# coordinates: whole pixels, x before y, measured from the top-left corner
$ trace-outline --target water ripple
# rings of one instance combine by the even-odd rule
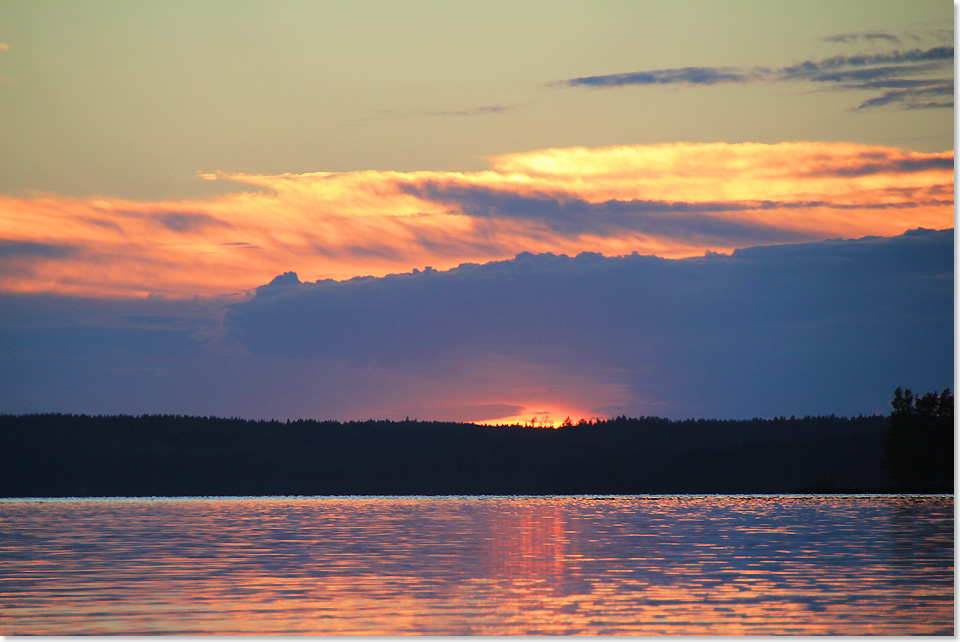
[[[0,634],[86,634],[431,635],[562,635],[953,634],[953,498],[949,496],[647,496],[643,497],[215,498],[0,501]]]

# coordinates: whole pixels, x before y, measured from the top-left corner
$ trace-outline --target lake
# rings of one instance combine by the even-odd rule
[[[323,497],[0,500],[0,634],[70,634],[443,635],[589,635],[954,634],[953,496],[711,496],[403,497]]]

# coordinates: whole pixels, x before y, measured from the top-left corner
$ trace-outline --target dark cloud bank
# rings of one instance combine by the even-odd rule
[[[474,364],[502,357],[571,375],[597,376],[622,385],[634,401],[593,410],[599,415],[737,418],[885,412],[895,386],[931,391],[953,385],[953,231],[916,230],[901,236],[759,247],[679,261],[636,255],[613,258],[587,253],[575,257],[522,254],[509,261],[338,282],[301,283],[292,272],[277,278],[243,303],[153,301],[118,303],[35,297],[5,297],[0,333],[0,412],[157,412],[255,417],[367,418],[368,410],[401,382],[442,380],[453,389],[466,385]],[[511,408],[479,406],[455,420]],[[491,398],[489,404],[523,403],[523,399]],[[226,306],[222,327],[215,317]],[[426,403],[413,397],[407,407]]]

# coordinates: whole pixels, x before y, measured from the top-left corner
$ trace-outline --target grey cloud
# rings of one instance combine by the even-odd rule
[[[941,79],[918,79],[896,78],[883,78],[879,79],[866,80],[855,85],[852,85],[847,88],[876,89],[902,89],[932,87],[936,87],[939,89],[946,87]]]
[[[861,67],[888,64],[913,64],[934,61],[946,62],[952,60],[954,56],[954,47],[941,46],[925,50],[915,49],[904,52],[896,51],[881,54],[844,56],[836,56],[819,61],[808,61],[795,65],[782,68],[775,73],[785,79],[804,78],[819,71],[841,69],[851,67]]]
[[[847,69],[839,71],[819,71],[783,76],[785,80],[801,79],[813,82],[834,83],[847,83],[843,88],[852,89],[867,89],[872,88],[872,84],[878,82],[896,82],[906,80],[903,76],[924,74],[942,68],[940,64],[927,63],[922,65],[904,66],[890,66],[870,67],[859,69]],[[928,80],[920,82],[941,84],[943,80]]]
[[[262,247],[252,244],[248,242],[228,242],[219,244],[222,246],[234,246],[239,247],[243,249],[257,250],[261,250]]]
[[[51,259],[59,259],[71,257],[81,253],[80,249],[69,245],[24,241],[0,240],[0,267],[8,276],[17,275],[33,275],[36,264]]]
[[[718,216],[724,213],[757,210],[830,208],[847,209],[859,206],[816,201],[779,202],[775,201],[672,202],[656,200],[611,200],[599,203],[553,196],[547,194],[528,196],[476,186],[454,186],[432,181],[426,181],[404,188],[408,193],[460,209],[465,214],[478,219],[513,218],[537,220],[555,231],[567,234],[594,234],[614,236],[625,231],[637,231],[675,239],[698,239],[742,245],[746,244],[794,242],[813,239],[800,232],[790,232],[774,226],[764,226],[755,222],[746,223]],[[853,167],[826,168],[811,175],[857,176],[880,173],[898,173],[952,167],[952,160],[938,159],[907,160],[865,157],[862,163]],[[899,207],[916,207],[916,203],[898,204],[874,206],[876,208]]]
[[[924,63],[932,61],[943,63],[953,59],[954,52],[953,47],[937,47],[927,50],[916,49],[905,52],[896,51],[884,54],[847,56],[836,56],[818,61],[808,60],[798,64],[778,69],[759,67],[750,68],[712,67],[701,67],[657,70],[577,78],[560,81],[564,85],[612,86],[663,84],[701,84],[710,85],[719,83],[773,80],[829,80],[835,77],[825,75],[824,72],[856,67],[872,66],[880,70],[873,73],[883,74],[892,72],[876,65],[895,63],[901,65]],[[899,69],[901,73],[910,73],[909,67],[899,66],[891,69]],[[931,67],[924,67],[922,71],[929,71]]]
[[[160,223],[164,227],[172,231],[182,233],[188,233],[197,232],[209,227],[230,227],[227,223],[221,220],[206,214],[200,213],[174,212],[161,212],[153,215]]]
[[[864,110],[894,104],[909,109],[952,108],[954,104],[954,85],[950,83],[931,87],[923,87],[887,90],[880,96],[864,101],[855,109]]]
[[[592,203],[579,199],[562,199],[545,195],[540,197],[519,195],[486,188],[450,186],[430,182],[407,188],[409,192],[431,200],[443,202],[459,208],[467,215],[479,218],[517,218],[538,220],[556,231],[566,234],[596,233],[606,235],[616,235],[624,230],[641,231],[677,238],[688,238],[694,235],[700,238],[736,238],[750,242],[773,241],[778,233],[755,225],[722,220],[707,213],[725,211],[740,211],[758,207],[741,203],[692,203],[638,200],[628,201],[611,200],[601,203]]]
[[[854,45],[863,42],[870,44],[901,44],[906,41],[920,43],[933,41],[934,42],[948,43],[954,41],[954,33],[952,29],[940,28],[929,28],[897,33],[879,31],[853,32],[829,36],[821,39],[825,42],[836,43],[846,45]]]
[[[462,110],[447,110],[429,111],[419,112],[423,115],[428,116],[474,116],[488,114],[503,113],[516,110],[517,107],[513,105],[491,105]]]
[[[612,87],[677,84],[682,85],[712,85],[726,83],[808,81],[835,85],[838,90],[866,90],[877,89],[871,84],[880,81],[891,83],[903,82],[907,76],[950,71],[955,49],[951,46],[939,46],[926,49],[898,50],[876,54],[840,55],[820,60],[810,60],[778,69],[757,66],[752,68],[730,67],[693,67],[651,70],[567,79],[550,84],[563,86]],[[905,90],[898,92],[888,92],[882,96],[862,103],[857,110],[897,103],[902,108],[927,108],[952,106],[952,102],[927,100],[926,96],[935,90]],[[934,81],[939,91],[953,93],[953,80],[951,76],[942,76]]]
[[[911,99],[903,102],[902,108],[907,110],[922,109],[935,109],[948,108],[952,109],[954,106],[954,100],[932,101],[926,101]]]
[[[861,163],[842,167],[828,167],[821,170],[816,170],[806,173],[807,176],[835,176],[850,177],[889,173],[903,174],[941,169],[953,169],[955,161],[951,158],[891,158],[881,154],[869,153],[861,156]],[[909,207],[930,204],[927,202],[913,202],[901,204]]]
[[[194,233],[210,227],[230,227],[229,223],[204,213],[198,212],[168,211],[154,211],[144,212],[132,210],[119,210],[118,213],[131,218],[150,220],[171,231],[181,233]]]
[[[111,220],[107,220],[99,217],[91,216],[79,216],[78,220],[89,224],[123,234],[123,227],[116,222]]]
[[[518,109],[518,105],[493,104],[464,109],[432,110],[414,110],[410,111],[392,110],[378,110],[373,117],[356,119],[349,122],[350,125],[363,125],[380,119],[403,118],[434,117],[471,117],[492,114],[508,113]]]
[[[822,38],[827,42],[833,42],[847,44],[855,43],[861,41],[881,41],[899,44],[901,42],[900,38],[893,34],[881,32],[859,32],[853,33],[839,34]]]
[[[11,259],[30,258],[63,258],[77,254],[77,248],[67,245],[42,243],[38,242],[0,240],[0,262]]]
[[[749,82],[763,79],[770,70],[758,69],[751,71],[737,68],[723,67],[687,67],[685,68],[656,70],[576,78],[562,81],[562,85],[575,86],[610,87],[633,85],[685,84],[706,85],[734,82]]]

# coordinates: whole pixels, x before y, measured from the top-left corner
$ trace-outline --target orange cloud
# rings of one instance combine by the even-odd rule
[[[491,170],[480,172],[361,172],[288,175],[205,174],[207,180],[226,180],[267,190],[194,200],[159,202],[44,196],[29,198],[0,197],[0,291],[122,296],[157,294],[179,297],[244,291],[265,283],[277,274],[295,270],[303,280],[389,274],[426,265],[445,270],[461,263],[504,259],[523,251],[575,254],[586,250],[612,256],[634,252],[676,258],[755,245],[869,235],[892,236],[915,227],[942,228],[953,227],[953,152],[923,154],[900,149],[839,143],[798,142],[777,144],[678,144],[546,150],[494,157]]]

